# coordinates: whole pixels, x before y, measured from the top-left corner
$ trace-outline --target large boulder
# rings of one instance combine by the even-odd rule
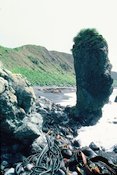
[[[28,81],[25,79],[19,74],[13,74],[9,71],[5,69],[1,66],[0,69],[0,111],[1,131],[1,135],[4,136],[4,134],[10,135],[11,136],[22,141],[26,139],[32,140],[39,136],[42,128],[42,124],[43,120],[41,115],[36,113],[36,111],[34,111],[35,100],[36,98],[33,89],[30,85]]]
[[[101,113],[103,105],[108,102],[109,97],[112,92],[112,85],[113,81],[111,77],[111,65],[108,58],[108,47],[107,43],[103,37],[102,35],[98,34],[98,32],[94,29],[85,29],[80,31],[78,35],[74,38],[74,44],[72,49],[74,60],[74,64],[76,76],[77,93],[77,97],[76,114],[77,119],[81,119],[85,120],[89,122],[95,119],[96,115],[96,113],[98,117]]]

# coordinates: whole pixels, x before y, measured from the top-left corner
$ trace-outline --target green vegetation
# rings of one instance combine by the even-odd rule
[[[47,85],[66,86],[74,86],[75,84],[75,76],[73,62],[73,58],[71,54],[64,53],[55,51],[49,51],[45,48],[40,46],[31,45],[28,45],[24,46],[12,49],[0,46],[0,59],[5,67],[15,73],[20,73],[25,76],[26,76],[29,81],[34,85],[38,85],[43,86]],[[114,78],[115,79],[117,73],[115,71],[115,74],[111,74]],[[114,82],[115,86],[116,82]]]
[[[0,59],[5,67],[14,73],[19,73],[25,76],[33,85],[46,86],[54,85],[59,86],[74,86],[75,84],[75,78],[73,66],[73,59],[71,55],[69,54],[53,51],[49,51],[45,48],[40,46],[28,45],[13,49],[6,48],[4,47],[0,47]]]
[[[23,75],[34,85],[39,85],[44,86],[49,85],[64,86],[73,86],[75,83],[75,81],[72,75],[69,74],[65,75],[62,74],[57,72],[51,73],[52,72],[36,71],[35,69],[35,71],[25,68],[19,67],[17,67],[12,70],[15,73],[19,73]]]

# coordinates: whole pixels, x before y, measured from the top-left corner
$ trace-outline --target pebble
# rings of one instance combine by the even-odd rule
[[[72,155],[72,151],[68,149],[63,149],[62,152],[62,154],[64,158],[68,158],[69,159]]]
[[[72,175],[78,175],[78,173],[74,171],[73,173],[72,171]]]
[[[85,155],[90,158],[92,158],[98,155],[90,148],[88,147],[83,147],[82,150]]]
[[[74,140],[72,144],[74,147],[80,147],[80,141],[78,140]]]
[[[15,169],[14,168],[10,168],[10,169],[6,171],[4,175],[15,175]]]
[[[72,140],[73,139],[73,135],[66,135],[66,138]]]
[[[34,166],[33,164],[27,164],[26,168],[29,172]]]
[[[113,152],[117,153],[117,146],[116,144],[113,148]]]
[[[91,142],[89,146],[92,150],[97,151],[101,150],[100,149],[94,142]]]

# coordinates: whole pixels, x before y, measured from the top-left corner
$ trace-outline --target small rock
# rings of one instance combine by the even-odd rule
[[[105,148],[102,146],[100,147],[101,151],[105,152]]]
[[[66,135],[66,139],[67,138],[71,140],[73,139],[73,135],[69,134],[70,135]]]
[[[15,175],[15,169],[14,168],[10,168],[10,169],[6,171],[4,175]]]
[[[67,133],[66,128],[59,126],[60,132],[64,135],[66,135],[66,131]]]
[[[69,159],[72,155],[72,151],[68,149],[63,149],[62,152],[62,154],[64,158],[68,158]]]
[[[77,175],[79,174],[75,171],[71,173],[73,174],[71,175]]]
[[[114,145],[113,150],[113,152],[117,153],[117,145]]]
[[[43,126],[42,131],[45,133],[47,133],[49,129],[47,127]]]
[[[78,140],[74,140],[72,144],[74,147],[80,147],[80,141]]]
[[[92,150],[97,151],[101,149],[93,142],[91,142],[89,146]]]
[[[26,168],[29,172],[34,166],[33,164],[27,164],[26,167]]]
[[[86,146],[87,147],[83,147],[82,150],[85,155],[90,158],[92,158],[98,155],[90,148]]]
[[[77,127],[73,127],[72,129],[73,131],[73,136],[76,137],[78,136],[78,128]]]
[[[45,97],[41,96],[40,98],[39,96],[38,102],[41,108],[43,108],[49,111],[50,110],[52,109],[52,102],[50,100]]]

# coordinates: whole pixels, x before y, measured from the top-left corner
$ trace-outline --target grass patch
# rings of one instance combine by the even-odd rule
[[[15,67],[15,68],[11,70],[14,73],[19,73],[26,77],[31,83],[32,85],[47,86],[53,85],[60,86],[74,86],[75,84],[75,77],[69,73],[68,74],[64,74],[56,72],[57,71],[51,72],[45,72],[41,70],[33,70],[21,67]]]

